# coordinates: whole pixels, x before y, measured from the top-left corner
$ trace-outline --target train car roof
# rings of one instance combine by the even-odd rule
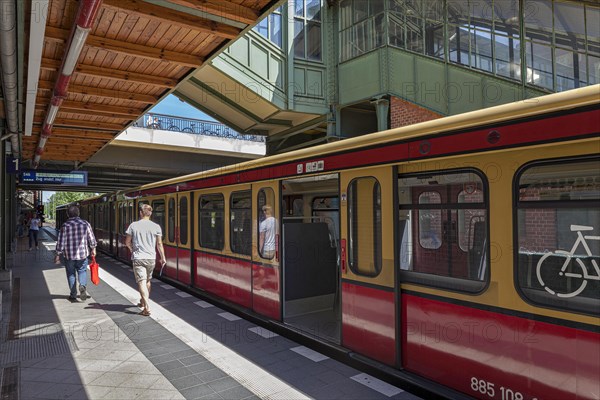
[[[441,132],[461,130],[484,125],[491,125],[514,120],[596,104],[600,103],[600,84],[506,104],[429,121],[361,136],[290,152],[266,157],[259,159],[201,172],[195,173],[153,183],[122,191],[118,194],[125,194],[189,181],[243,171],[309,157],[317,157],[342,151],[349,151],[376,144],[382,144],[403,139],[412,139]]]

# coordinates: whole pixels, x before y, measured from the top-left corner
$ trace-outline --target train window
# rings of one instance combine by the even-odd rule
[[[252,238],[251,225],[251,191],[245,191],[232,193],[230,200],[230,247],[233,252],[245,255],[251,255]]]
[[[170,198],[168,202],[168,233],[167,237],[169,242],[174,243],[175,241],[175,200],[174,198]]]
[[[422,210],[418,210],[419,232],[419,242],[420,246],[426,249],[438,249],[441,245],[442,226],[441,209],[424,209]],[[441,204],[441,197],[439,193],[434,191],[430,192],[424,192],[419,195],[418,204]]]
[[[257,200],[258,230],[259,243],[258,244],[258,250],[261,257],[265,259],[272,259],[274,258],[277,246],[277,236],[278,224],[274,214],[275,197],[274,192],[271,188],[264,188],[259,191]]]
[[[536,163],[528,165],[519,172],[515,180],[515,190],[517,205],[516,223],[515,258],[517,287],[525,298],[537,304],[578,312],[599,315],[600,301],[600,159],[580,159]]]
[[[337,245],[339,238],[339,201],[338,197],[319,197],[313,199],[312,206],[312,215],[315,217],[319,217],[321,221],[327,223],[331,247],[338,247]]]
[[[478,292],[484,289],[488,273],[488,229],[487,224],[488,206],[486,184],[482,174],[473,170],[461,170],[412,175],[400,175],[398,179],[398,223],[397,228],[400,252],[399,256],[401,276],[404,281],[469,292]]]
[[[124,234],[125,230],[125,227],[124,227],[126,223],[125,218],[125,204],[123,203],[119,203],[119,230],[121,234]]]
[[[380,273],[382,264],[381,241],[381,191],[379,182],[373,177],[357,178],[350,182],[348,192],[349,249],[349,265],[352,271],[358,275],[375,276]]]
[[[110,229],[109,224],[109,216],[110,212],[109,205],[108,203],[102,206],[103,216],[102,214],[103,223],[103,227],[105,230],[109,230]]]
[[[199,243],[201,247],[218,250],[222,250],[224,246],[224,196],[221,194],[210,194],[201,196],[199,202],[199,212],[198,214],[200,230],[199,235]]]
[[[297,198],[293,200],[292,207],[292,216],[303,216],[303,211],[304,203],[302,198]]]
[[[130,225],[131,219],[131,208],[129,203],[127,203],[124,205],[125,213],[124,225],[123,228],[124,232],[126,232],[129,225]]]
[[[107,219],[108,213],[108,209],[107,204],[103,204],[99,206],[99,225],[100,225],[102,229],[107,230],[108,228],[108,217]]]
[[[180,244],[187,245],[188,241],[188,197],[180,197],[179,207],[180,219],[179,218],[180,234]]]
[[[161,227],[161,232],[165,233],[165,202],[162,200],[152,201],[152,206],[153,210],[152,215],[152,220],[156,223]]]
[[[116,212],[117,208],[116,207],[116,203],[112,202],[109,204],[111,204],[110,225],[110,229],[111,233],[114,232],[115,232],[116,224],[116,219],[117,217]]]

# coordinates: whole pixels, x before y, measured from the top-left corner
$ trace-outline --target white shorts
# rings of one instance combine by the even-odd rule
[[[151,279],[156,264],[156,260],[145,259],[143,260],[133,260],[132,264],[136,282],[138,282],[146,280],[146,281]]]

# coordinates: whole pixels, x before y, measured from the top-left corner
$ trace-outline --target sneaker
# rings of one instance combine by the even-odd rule
[[[28,251],[32,251],[32,250],[31,246],[28,250]]]
[[[87,294],[86,286],[81,285],[79,288],[80,294],[80,298],[83,302],[84,301],[89,297],[90,297],[88,293]]]
[[[77,302],[77,298],[72,296],[69,296],[68,299],[70,302]]]

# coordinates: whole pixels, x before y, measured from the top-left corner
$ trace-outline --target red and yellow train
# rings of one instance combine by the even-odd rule
[[[129,260],[124,233],[141,202],[153,205],[153,220],[162,226],[168,262],[161,276],[243,310],[249,314],[358,354],[408,375],[481,399],[515,400],[550,399],[600,399],[600,86],[596,85],[274,156],[105,195],[81,202],[82,216],[92,222],[102,250],[122,260]],[[265,211],[271,208],[275,231],[265,232]],[[274,246],[268,249],[269,234]]]

